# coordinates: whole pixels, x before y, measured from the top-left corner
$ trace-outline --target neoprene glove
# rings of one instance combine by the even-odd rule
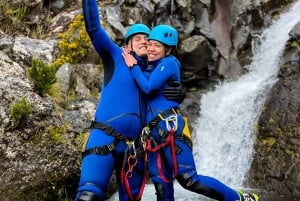
[[[182,103],[185,98],[185,91],[182,85],[179,81],[175,80],[171,80],[166,84],[168,85],[164,88],[163,93],[166,98],[170,100],[178,102],[179,104]]]

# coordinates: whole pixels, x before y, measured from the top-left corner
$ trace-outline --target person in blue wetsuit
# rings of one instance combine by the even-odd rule
[[[145,99],[134,82],[131,77],[130,71],[127,67],[122,57],[122,48],[112,41],[100,24],[100,20],[98,6],[96,0],[82,0],[83,12],[86,28],[95,49],[102,59],[104,67],[104,77],[101,92],[100,100],[95,113],[95,119],[91,125],[91,130],[87,139],[82,155],[81,173],[80,177],[79,186],[77,190],[76,201],[100,201],[104,200],[109,181],[114,169],[116,170],[118,192],[120,201],[134,201],[140,199],[146,179],[145,175],[143,147],[140,146],[139,140],[139,136],[145,122],[146,108],[146,104]],[[133,24],[127,31],[125,38],[126,48],[132,51],[141,67],[146,66],[146,56],[147,40],[150,30],[145,24]],[[177,81],[168,83],[171,85],[165,89],[165,95],[172,100],[182,101],[184,97],[184,93]]]
[[[173,27],[166,25],[157,25],[152,29],[148,38],[148,45],[147,49],[148,65],[147,69],[143,72],[140,68],[137,61],[131,54],[126,51],[123,52],[123,57],[125,61],[130,68],[133,79],[137,82],[141,90],[147,94],[148,101],[147,114],[147,126],[144,128],[143,137],[148,155],[148,161],[149,173],[156,190],[157,197],[157,201],[174,201],[174,197],[173,180],[176,179],[182,187],[196,193],[201,194],[213,199],[223,201],[258,201],[258,196],[254,194],[241,193],[234,190],[214,178],[197,174],[196,168],[192,152],[192,141],[186,118],[181,115],[179,111],[179,106],[177,102],[164,98],[162,89],[170,79],[180,81],[180,63],[172,53],[176,48],[178,43],[178,33]]]

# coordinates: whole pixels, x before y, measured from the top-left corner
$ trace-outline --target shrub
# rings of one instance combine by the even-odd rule
[[[32,59],[32,65],[30,69],[29,68],[29,73],[30,77],[34,84],[34,89],[38,94],[42,96],[50,91],[52,84],[55,83],[56,79],[55,75],[56,71],[56,69],[54,65],[49,65],[40,60],[36,59]]]
[[[89,36],[86,32],[82,15],[78,15],[70,25],[68,30],[64,33],[59,34],[60,40],[58,43],[59,52],[59,56],[54,62],[54,66],[58,67],[66,63],[76,64],[82,61],[84,57],[85,57],[91,52],[92,48]]]
[[[25,4],[21,2],[17,4],[10,3],[7,1],[0,0],[0,19],[1,27],[4,32],[11,33],[15,33],[15,34],[22,30],[26,32],[27,32],[27,28],[25,24],[21,21],[25,18],[28,9]]]
[[[64,126],[60,127],[57,127],[51,126],[48,131],[49,137],[55,144],[59,144],[60,143],[62,139],[62,135],[66,133],[66,128]]]
[[[290,46],[296,48],[299,53],[300,51],[300,46],[299,42],[298,42],[294,40],[292,41],[290,41]]]
[[[27,101],[25,97],[22,97],[20,101],[17,102],[12,104],[10,108],[10,113],[12,117],[14,125],[15,126],[17,127],[21,125],[28,117],[32,112],[32,108],[31,104]]]

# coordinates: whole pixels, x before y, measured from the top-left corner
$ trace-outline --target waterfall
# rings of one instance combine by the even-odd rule
[[[277,80],[277,76],[279,69],[279,61],[286,43],[289,38],[288,34],[293,27],[300,21],[300,0],[288,12],[284,14],[267,29],[262,34],[259,38],[259,44],[253,50],[253,54],[252,63],[247,67],[249,72],[235,81],[230,81],[219,84],[215,89],[202,96],[200,102],[201,111],[197,120],[193,124],[194,132],[194,156],[197,166],[198,174],[206,175],[214,177],[232,187],[243,187],[243,183],[251,165],[251,160],[253,152],[253,143],[255,139],[255,133],[257,121],[263,106],[266,96],[270,89]],[[202,196],[197,195],[182,188],[175,181],[175,197],[177,201],[208,200]],[[146,186],[142,201],[146,201],[155,200],[154,188],[151,184]],[[117,201],[118,197],[117,193],[108,200],[111,201]]]
[[[270,89],[277,80],[277,76],[279,69],[279,61],[286,43],[289,38],[289,33],[294,26],[300,21],[300,0],[288,12],[284,14],[267,29],[262,34],[259,39],[259,45],[254,47],[253,54],[252,63],[248,66],[249,72],[235,81],[222,83],[213,91],[209,92],[201,97],[200,103],[201,111],[199,117],[193,126],[196,131],[194,142],[194,154],[199,173],[212,176],[231,186],[237,187],[241,187],[249,170],[253,153],[253,145],[258,118],[267,95]]]

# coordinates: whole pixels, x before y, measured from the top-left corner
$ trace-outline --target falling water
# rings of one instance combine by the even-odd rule
[[[201,107],[201,113],[194,126],[196,133],[194,153],[199,172],[202,174],[211,175],[232,186],[241,187],[250,168],[253,151],[253,143],[255,136],[255,132],[257,121],[267,94],[272,86],[277,80],[277,76],[279,69],[279,61],[283,50],[286,43],[289,38],[289,33],[294,26],[300,21],[300,0],[290,9],[292,10],[284,14],[270,27],[263,32],[260,38],[259,46],[255,47],[253,54],[252,63],[248,66],[249,72],[236,81],[223,83],[214,90],[202,96],[200,103]]]
[[[283,15],[271,26],[263,32],[259,39],[260,43],[253,51],[252,63],[248,66],[249,72],[235,81],[229,82],[225,82],[217,86],[215,90],[203,95],[200,101],[201,111],[199,117],[193,126],[195,131],[194,138],[194,156],[196,161],[198,173],[211,176],[218,179],[232,187],[242,187],[250,167],[253,150],[253,142],[255,138],[255,130],[258,118],[267,94],[270,89],[277,80],[277,76],[279,69],[279,60],[285,45],[289,38],[288,34],[293,27],[300,21],[300,0],[291,9],[291,10]],[[177,201],[186,201],[199,200],[199,196],[203,201],[204,198],[181,188],[176,182],[175,184],[175,196]],[[142,201],[155,200],[154,193],[154,186],[148,185],[145,190]],[[118,200],[117,195],[114,195],[109,201]]]

